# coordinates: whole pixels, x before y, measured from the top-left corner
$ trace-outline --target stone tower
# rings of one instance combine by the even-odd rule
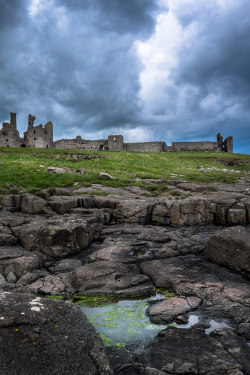
[[[43,128],[43,125],[41,124],[37,126],[34,126],[34,122],[36,118],[36,117],[29,114],[28,119],[28,127],[27,132],[24,133],[24,137],[25,141],[27,147],[40,148],[52,148],[53,146],[53,124],[49,121]]]
[[[122,151],[124,150],[124,146],[123,137],[122,135],[109,135],[108,138],[108,149],[112,151]]]
[[[16,126],[16,113],[12,112],[10,114],[10,122],[3,122],[2,127],[0,131],[0,146],[9,147],[20,147],[22,141],[19,135],[19,133]]]

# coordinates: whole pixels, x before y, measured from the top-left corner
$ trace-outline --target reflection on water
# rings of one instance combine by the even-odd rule
[[[146,311],[150,303],[148,302],[164,298],[162,294],[155,294],[157,295],[144,299],[138,299],[118,300],[114,297],[109,299],[106,296],[103,301],[99,296],[96,301],[92,299],[91,301],[81,301],[79,304],[90,322],[94,325],[101,335],[105,345],[110,346],[122,346],[129,345],[142,346],[151,342],[158,332],[168,327],[170,325],[158,325],[150,322],[149,318],[146,315]],[[177,328],[184,329],[189,328],[200,323],[200,319],[204,321],[204,317],[194,314],[190,314],[188,320],[188,324],[179,324],[175,323],[171,325]],[[212,319],[208,322],[210,327],[205,329],[205,333],[209,334],[217,328],[232,328],[224,322],[218,322]]]
[[[180,328],[189,328],[198,323],[199,321],[199,317],[197,315],[191,314],[190,314],[188,319],[188,323],[186,324],[174,324],[175,327]]]
[[[207,334],[210,334],[212,332],[216,329],[221,328],[231,328],[232,330],[232,327],[231,327],[224,322],[218,322],[212,319],[209,321],[210,327],[205,330],[206,335]]]

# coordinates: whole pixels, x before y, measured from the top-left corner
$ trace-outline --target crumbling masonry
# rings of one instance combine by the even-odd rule
[[[10,122],[4,122],[0,131],[0,146],[7,147],[23,147],[46,148],[71,149],[88,150],[99,150],[122,151],[147,151],[170,152],[193,151],[222,152],[226,152],[233,153],[233,137],[229,136],[224,140],[220,133],[217,134],[217,142],[212,142],[208,141],[204,142],[173,142],[171,146],[167,146],[165,142],[160,141],[156,142],[124,143],[122,135],[112,135],[108,136],[108,139],[90,140],[85,140],[78,136],[74,139],[63,139],[53,142],[53,125],[50,121],[44,126],[41,124],[37,126],[34,126],[35,116],[29,115],[28,118],[28,128],[22,139],[20,136],[16,124],[16,113],[10,112]]]

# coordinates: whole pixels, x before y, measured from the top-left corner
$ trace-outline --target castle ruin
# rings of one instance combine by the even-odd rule
[[[214,142],[210,141],[198,142],[173,142],[171,146],[168,146],[164,141],[130,143],[125,143],[122,135],[109,135],[108,139],[90,140],[85,140],[80,136],[78,136],[74,139],[63,139],[53,142],[53,125],[50,121],[44,125],[33,126],[36,117],[29,114],[28,119],[28,128],[23,138],[20,137],[16,122],[16,113],[10,112],[10,122],[3,122],[0,132],[0,146],[5,147],[21,147],[44,148],[70,149],[85,150],[98,150],[121,151],[138,151],[177,152],[187,151],[206,152],[226,152],[233,153],[233,137],[229,136],[224,140],[220,133],[217,134],[217,140]]]

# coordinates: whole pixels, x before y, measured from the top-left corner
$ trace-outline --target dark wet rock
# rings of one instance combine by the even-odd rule
[[[18,294],[2,292],[0,295],[1,313],[0,324],[1,329],[0,342],[1,362],[0,375],[19,374],[31,375],[36,374],[50,375],[52,374],[107,375],[111,375],[112,371],[102,343],[100,338],[93,327],[88,322],[81,310],[73,303],[61,301],[54,301],[25,294]]]
[[[151,321],[155,323],[160,324],[170,323],[176,320],[178,316],[194,310],[198,308],[202,301],[200,298],[194,297],[189,297],[185,298],[174,296],[176,297],[167,298],[166,300],[158,302],[150,306],[147,312],[149,316]]]
[[[237,226],[232,228],[225,228],[215,233],[207,243],[205,247],[205,254],[208,259],[213,262],[230,268],[243,273],[250,277],[250,227],[241,227]]]
[[[122,295],[140,295],[149,293],[155,290],[154,286],[150,282],[150,280],[147,276],[140,274],[138,267],[135,265],[126,265],[116,262],[99,261],[94,263],[87,264],[73,271],[72,276],[72,285],[78,293],[89,292],[108,293],[108,294],[112,293]]]
[[[150,367],[161,370],[168,374],[177,374],[194,375],[203,374],[226,375],[244,375],[243,368],[223,346],[218,340],[205,334],[203,330],[195,328],[183,329],[169,328],[160,332],[154,341],[150,350],[149,349],[147,364]]]

